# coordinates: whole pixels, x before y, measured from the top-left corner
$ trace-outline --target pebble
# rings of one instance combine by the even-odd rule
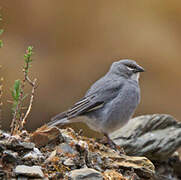
[[[84,169],[80,169],[72,170],[69,175],[70,176],[68,176],[70,180],[103,180],[103,177],[100,172],[97,171],[93,169],[89,168],[82,168]]]
[[[3,152],[2,161],[4,163],[15,163],[18,159],[18,154],[15,152],[9,151],[11,150],[7,150]]]
[[[22,175],[30,177],[39,178],[43,178],[44,176],[43,172],[42,171],[40,166],[30,166],[22,165],[18,165],[17,167],[16,165],[15,171],[14,171],[16,175]]]

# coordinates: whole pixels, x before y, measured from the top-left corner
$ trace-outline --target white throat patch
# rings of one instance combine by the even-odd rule
[[[131,79],[137,81],[138,82],[139,81],[140,73],[138,72],[136,73],[134,73],[131,77]]]

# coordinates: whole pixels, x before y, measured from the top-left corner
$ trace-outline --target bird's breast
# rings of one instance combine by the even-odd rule
[[[106,119],[104,119],[104,124],[105,128],[110,131],[115,131],[115,130],[120,128],[125,124],[126,124],[133,114],[136,108],[139,103],[140,99],[140,91],[139,86],[131,84],[126,84],[115,98],[105,105],[104,112],[104,117],[106,117]]]

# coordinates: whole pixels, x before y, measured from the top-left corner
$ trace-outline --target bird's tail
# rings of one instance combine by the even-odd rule
[[[66,112],[62,112],[64,113],[61,113],[52,118],[51,121],[46,125],[50,127],[57,126],[62,126],[68,123],[70,123],[70,121],[67,117]]]

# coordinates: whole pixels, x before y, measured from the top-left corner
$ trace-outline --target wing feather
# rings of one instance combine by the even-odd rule
[[[53,117],[52,120],[64,118],[71,119],[77,116],[86,114],[86,112],[89,112],[97,110],[103,107],[105,103],[109,102],[109,101],[117,96],[123,85],[122,81],[118,79],[114,80],[112,78],[105,81],[105,79],[103,78],[99,80],[87,91],[87,92],[85,96],[76,103],[75,103],[73,107],[72,107],[66,111],[57,115],[58,116]]]

